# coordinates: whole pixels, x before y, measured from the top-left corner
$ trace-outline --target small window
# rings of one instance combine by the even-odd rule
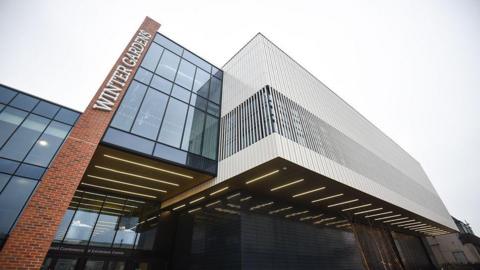
[[[21,93],[20,93],[11,101],[10,105],[27,111],[31,111],[39,101],[39,100],[30,96],[25,95]]]
[[[141,66],[151,71],[155,71],[155,69],[162,53],[164,49],[158,45],[154,43],[152,43],[149,48],[142,62]]]
[[[174,80],[176,72],[177,72],[178,65],[180,61],[180,57],[166,50],[163,54],[155,72],[157,74],[163,77],[172,81]]]
[[[189,61],[182,60],[179,67],[177,75],[175,81],[178,84],[190,90],[192,89],[193,79],[195,75],[195,66],[188,62]]]

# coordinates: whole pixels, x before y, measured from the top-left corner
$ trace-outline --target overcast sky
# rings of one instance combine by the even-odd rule
[[[471,223],[476,233],[480,235],[480,158],[480,0],[423,1],[413,0],[385,1],[305,1],[301,0],[277,1],[244,0],[240,1],[175,1],[38,1],[0,0],[0,82],[49,100],[83,111],[136,29],[147,15],[161,23],[161,32],[220,67],[237,51],[259,31],[265,35],[370,120],[420,162],[452,215]]]

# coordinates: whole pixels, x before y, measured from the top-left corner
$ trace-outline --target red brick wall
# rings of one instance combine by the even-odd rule
[[[38,270],[41,266],[53,240],[57,229],[69,204],[98,145],[128,85],[145,54],[144,49],[137,64],[120,94],[111,111],[105,111],[93,109],[93,105],[102,92],[116,68],[121,62],[122,58],[137,35],[138,30],[119,58],[83,114],[81,115],[72,131],[44,176],[38,187],[0,252],[0,269],[33,269]],[[152,34],[147,46],[149,46],[160,25],[147,16],[140,28]],[[113,32],[119,29],[112,29]]]

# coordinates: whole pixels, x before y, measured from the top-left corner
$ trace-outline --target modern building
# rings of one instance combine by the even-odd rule
[[[0,90],[0,164],[1,168],[0,223],[2,242],[0,261],[1,269],[217,269],[435,269],[437,263],[424,237],[456,232],[457,228],[420,164],[393,141],[306,70],[261,34],[255,36],[220,69],[158,32],[160,25],[147,17],[129,43],[84,112],[80,113],[4,86]]]

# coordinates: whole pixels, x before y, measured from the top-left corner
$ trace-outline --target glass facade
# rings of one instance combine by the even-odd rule
[[[17,91],[13,89],[0,85],[0,245],[13,227],[20,213],[58,150],[78,117],[79,113]]]
[[[216,174],[219,120],[222,80],[223,72],[162,35],[157,34],[126,93],[103,139],[107,143],[176,163],[211,174]]]

